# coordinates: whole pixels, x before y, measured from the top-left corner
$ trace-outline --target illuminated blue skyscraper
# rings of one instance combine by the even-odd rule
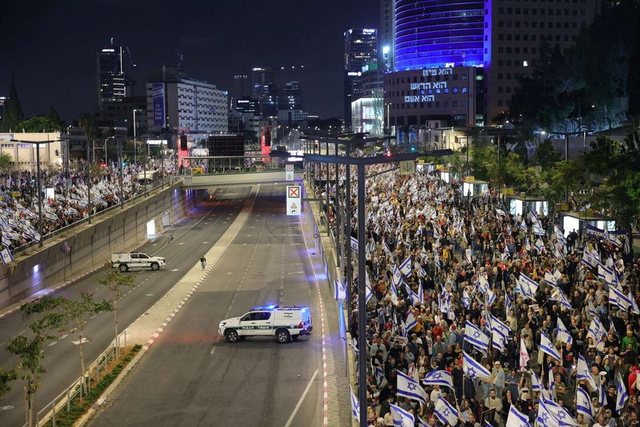
[[[491,26],[490,22],[491,16],[490,7],[492,0],[488,0],[487,4],[482,0],[395,0],[395,71],[401,71],[428,68],[459,66],[481,67],[486,66],[491,53],[489,48]]]

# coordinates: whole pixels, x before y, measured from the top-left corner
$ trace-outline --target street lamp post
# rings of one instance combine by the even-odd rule
[[[139,109],[133,109],[133,126],[134,146],[134,164],[137,164],[137,129],[136,112],[143,111]]]
[[[42,197],[41,169],[40,164],[40,144],[49,144],[55,142],[60,142],[61,140],[31,141],[11,139],[12,142],[35,144],[36,148],[36,163],[38,203],[38,225],[39,243],[39,247],[43,247],[43,225],[42,206],[43,202]]]
[[[120,206],[122,210],[124,207],[123,183],[123,167],[122,150],[122,146],[121,139],[118,139],[118,160],[119,166],[118,164],[119,173],[120,195]]]

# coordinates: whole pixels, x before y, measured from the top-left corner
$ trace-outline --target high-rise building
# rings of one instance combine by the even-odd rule
[[[0,123],[1,123],[4,116],[5,102],[6,102],[8,98],[4,97],[0,97]]]
[[[98,110],[102,109],[104,103],[109,102],[120,102],[126,97],[125,80],[125,75],[123,67],[123,50],[122,46],[114,46],[112,41],[111,46],[100,49],[97,53],[97,94]]]
[[[573,45],[580,30],[584,26],[589,25],[602,10],[602,0],[589,0],[554,2],[533,2],[522,0],[493,0],[492,7],[486,10],[492,31],[484,47],[491,52],[491,60],[486,66],[485,78],[486,96],[485,115],[489,122],[502,113],[509,110],[509,101],[515,90],[519,85],[519,77],[532,71],[545,45],[551,48],[557,45],[561,51]]]
[[[184,133],[192,135],[204,135],[214,133],[228,132],[228,92],[218,89],[214,84],[177,75],[167,76],[166,80],[152,81],[147,84],[147,122],[149,130],[158,131],[164,129],[170,129],[177,133]]]
[[[393,71],[394,63],[394,54],[395,14],[395,0],[380,0],[380,27],[378,36],[379,40],[378,51],[381,69],[385,71]]]
[[[265,85],[269,85],[274,83],[273,74],[273,70],[269,67],[252,67],[252,96],[258,100],[263,94]]]
[[[392,125],[422,125],[433,118],[452,124],[481,125],[508,111],[510,99],[518,85],[518,78],[532,69],[545,46],[557,46],[564,50],[573,44],[581,27],[590,23],[601,10],[601,0],[562,1],[498,0],[465,0],[461,3],[447,0],[392,0],[390,6],[383,1],[383,6],[394,10],[393,40],[394,72],[385,75],[385,119]]]
[[[345,50],[344,51],[344,113],[345,125],[347,129],[351,129],[351,102],[361,97],[361,91],[360,78],[362,74],[362,70],[365,65],[372,63],[377,63],[377,29],[350,29],[344,33]]]
[[[239,74],[233,76],[233,89],[230,95],[231,108],[235,108],[238,99],[250,97],[251,95],[248,76],[245,74]]]
[[[279,110],[302,110],[304,102],[303,91],[302,87],[298,81],[290,81],[285,84],[285,87],[281,89],[280,94],[278,98],[278,106]]]

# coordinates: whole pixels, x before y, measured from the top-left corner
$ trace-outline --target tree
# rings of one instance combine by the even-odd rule
[[[65,127],[63,120],[60,117],[56,109],[52,106],[50,106],[46,117],[50,123],[51,123],[61,129]]]
[[[3,119],[1,125],[1,130],[5,132],[17,130],[17,126],[24,118],[23,112],[19,98],[15,82],[15,77],[12,75],[9,93],[9,99],[5,102]]]
[[[17,129],[21,131],[28,132],[56,132],[62,129],[61,123],[57,123],[51,120],[50,116],[35,116],[21,122],[17,125]]]
[[[119,351],[119,347],[118,312],[118,301],[123,296],[126,289],[132,287],[134,284],[135,280],[134,276],[123,274],[117,271],[111,270],[105,274],[105,276],[97,279],[98,283],[108,289],[110,293],[110,302],[114,317],[114,325],[115,337],[114,342],[116,354],[117,355]]]
[[[538,147],[536,151],[536,161],[543,169],[547,169],[551,168],[561,159],[561,155],[559,151],[555,149],[555,148],[549,139],[545,139]]]
[[[16,374],[14,370],[6,370],[0,367],[0,401],[10,390],[11,386],[11,382],[17,378]]]
[[[10,154],[6,153],[1,153],[0,156],[0,172],[4,174],[6,174],[10,172],[12,168],[13,164],[13,160]]]
[[[41,376],[45,371],[43,365],[45,344],[56,337],[51,334],[64,323],[64,317],[56,311],[62,299],[46,296],[38,300],[22,305],[20,309],[24,318],[32,320],[29,326],[32,333],[30,337],[20,335],[11,339],[5,350],[19,357],[19,362],[14,371],[17,378],[25,381],[25,418],[27,426],[32,427],[35,421],[35,399]]]
[[[61,325],[61,329],[70,334],[74,333],[77,334],[79,352],[83,392],[87,393],[87,385],[84,379],[86,371],[83,348],[85,340],[84,331],[90,317],[98,313],[111,310],[111,306],[109,302],[105,301],[96,301],[91,293],[86,292],[82,292],[78,299],[61,299],[59,306],[64,321]]]

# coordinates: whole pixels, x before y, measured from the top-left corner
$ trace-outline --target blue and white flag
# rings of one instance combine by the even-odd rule
[[[383,242],[383,248],[385,252],[388,256],[393,256],[393,255],[386,241],[386,240],[383,239],[382,244]]]
[[[398,370],[397,371],[397,388],[396,395],[406,397],[404,398],[415,400],[420,402],[426,404],[429,398],[427,394],[423,388],[419,385],[418,381]]]
[[[558,286],[557,282],[557,278],[552,274],[549,272],[545,272],[544,276],[544,280],[546,284],[554,288],[557,288]]]
[[[350,387],[351,408],[353,417],[359,422],[360,418],[360,409],[359,400],[358,400],[353,392],[353,390],[350,385]]]
[[[6,265],[13,261],[13,256],[11,252],[8,248],[3,248],[0,252],[0,257],[4,265],[5,264]]]
[[[490,339],[486,334],[475,325],[466,320],[464,335],[464,341],[467,342],[479,350],[485,353],[488,351],[489,343]]]
[[[554,231],[556,235],[557,240],[565,246],[566,246],[567,243],[566,238],[564,235],[564,233],[556,224],[554,227]]]
[[[514,308],[512,299],[511,299],[506,291],[504,296],[505,300],[505,316],[508,317],[509,313],[512,312],[513,312]]]
[[[521,286],[524,287],[528,287],[530,295],[535,295],[539,287],[539,284],[524,273],[521,273],[519,277]]]
[[[592,420],[594,416],[594,411],[591,402],[590,398],[589,393],[582,388],[578,386],[576,390],[576,412],[581,413]]]
[[[541,236],[545,235],[545,231],[544,230],[539,222],[534,222],[532,226],[533,232],[536,236]]]
[[[394,263],[393,269],[392,282],[392,283],[396,288],[399,287],[402,281],[402,273]]]
[[[385,382],[387,382],[384,370],[379,366],[375,366],[375,372],[374,372],[376,383],[378,387],[382,387]]]
[[[614,270],[606,266],[599,262],[598,263],[597,269],[598,271],[598,278],[604,281],[608,284],[611,284],[614,280]]]
[[[587,336],[591,335],[598,344],[603,338],[608,334],[601,322],[597,316],[592,318],[591,322],[587,331]]]
[[[444,370],[433,370],[435,371],[428,372],[422,381],[426,385],[433,386],[437,385],[447,387],[453,389],[452,379],[451,374]]]
[[[597,312],[593,304],[592,300],[588,300],[586,310],[588,317],[592,319],[598,316],[597,313]]]
[[[546,252],[546,248],[542,239],[538,238],[534,244],[535,249],[539,252],[538,253]],[[544,232],[543,233],[544,235]]]
[[[409,256],[400,264],[399,268],[403,275],[408,276],[410,275],[412,268],[411,264],[412,260],[411,261],[411,256]]]
[[[592,390],[596,390],[597,388],[595,381],[593,377],[585,359],[582,355],[578,355],[576,367],[576,377],[579,382],[583,380],[587,382]]]
[[[560,288],[555,288],[553,291],[549,300],[558,302],[560,305],[562,307],[569,310],[572,310],[573,308],[568,298]]]
[[[500,352],[504,352],[505,350],[506,338],[502,335],[496,330],[492,330],[492,337],[493,349],[494,349]]]
[[[464,289],[463,292],[462,301],[463,305],[467,310],[470,308],[471,304],[471,298],[466,289]]]
[[[419,280],[418,293],[419,300],[420,304],[423,304],[424,302],[424,292],[422,282],[422,280]]]
[[[453,426],[457,425],[458,421],[458,411],[447,401],[440,396],[439,396],[437,400],[435,405],[435,409],[434,413],[440,422],[445,425]]]
[[[556,359],[561,361],[562,359],[557,349],[545,334],[541,333],[539,349],[543,352]]]
[[[631,306],[631,302],[628,297],[628,296],[624,294],[622,290],[612,283],[609,287],[609,303],[617,306],[625,311],[627,311]]]
[[[521,412],[516,409],[515,405],[510,405],[510,410],[506,422],[505,427],[531,427],[527,416]]]
[[[433,427],[429,424],[424,420],[418,416],[417,419],[417,423],[418,427]]]
[[[607,405],[607,399],[605,387],[605,385],[604,383],[600,385],[598,392],[598,401],[601,406],[603,406]]]
[[[622,379],[620,375],[617,375],[616,380],[616,388],[617,392],[616,405],[616,412],[620,413],[620,412],[624,407],[629,398],[629,396],[625,386]]]
[[[485,293],[485,305],[488,309],[489,308],[492,306],[496,299],[497,298],[493,291],[489,290]]]
[[[583,256],[580,262],[586,266],[591,269],[596,269],[598,265],[599,261],[592,252],[590,252],[585,249]]]
[[[390,403],[390,410],[392,417],[393,421],[393,425],[399,427],[415,427],[415,419],[414,415],[398,406]]]
[[[471,378],[477,378],[483,380],[488,381],[491,376],[491,372],[474,359],[472,356],[463,351],[463,370],[464,374]]]
[[[566,327],[560,317],[558,317],[557,320],[557,334],[556,339],[560,341],[565,343],[572,344],[573,340],[569,330]]]
[[[417,325],[417,321],[411,311],[410,310],[405,321],[405,329],[407,332],[411,330]]]
[[[561,427],[566,426],[580,427],[576,420],[562,407],[554,401],[548,399],[544,399],[540,401],[540,407],[544,407],[547,412],[551,414],[555,421],[555,423]],[[541,424],[545,426],[550,426],[555,424]]]
[[[630,308],[633,314],[640,315],[640,309],[635,299],[632,295],[629,291],[628,298],[631,304]]]
[[[530,370],[531,376],[531,387],[533,392],[540,392],[542,388],[539,380],[537,376],[533,370],[531,372]]]
[[[508,339],[511,332],[511,328],[501,321],[501,320],[490,314],[490,320],[491,328],[492,332],[496,332],[500,334],[505,340]]]

